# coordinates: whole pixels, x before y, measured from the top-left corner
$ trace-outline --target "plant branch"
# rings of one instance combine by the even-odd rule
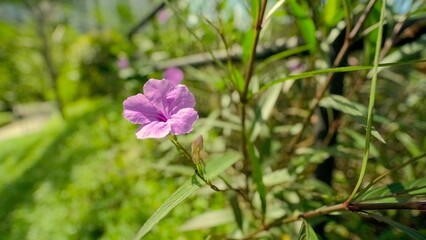
[[[386,0],[383,0],[382,5],[380,19],[380,25],[378,30],[378,34],[377,38],[375,55],[373,65],[373,74],[372,78],[369,103],[367,117],[367,126],[365,144],[365,150],[360,173],[358,180],[355,187],[346,202],[350,202],[353,198],[359,189],[363,180],[365,174],[369,156],[370,150],[370,146],[372,135],[371,133],[374,115],[373,113],[375,101],[377,80],[378,72],[379,61],[381,49],[383,33],[383,22],[385,17],[386,5]]]
[[[164,3],[166,2],[163,2],[160,4],[152,11],[145,17],[141,19],[137,25],[136,25],[128,32],[127,37],[130,41],[136,33],[144,26],[151,21],[152,18],[156,16],[156,14],[164,8],[166,4]]]
[[[241,239],[252,239],[262,232],[266,231],[272,228],[298,221],[302,219],[307,219],[319,216],[321,216],[336,212],[348,211],[355,212],[361,212],[371,210],[389,210],[393,209],[398,210],[419,210],[423,211],[426,210],[426,201],[419,201],[417,202],[389,203],[346,203],[342,203],[326,207],[322,207],[317,209],[299,214],[284,218],[277,219],[270,223],[264,225],[259,229],[247,236]]]
[[[396,171],[410,164],[411,164],[420,159],[426,157],[426,153],[424,153],[420,155],[409,160],[394,168],[383,173],[371,181],[365,188],[358,192],[358,194],[351,200],[355,200],[362,196],[363,194],[375,184],[387,176],[391,173]]]
[[[256,19],[254,27],[254,36],[253,43],[251,47],[251,53],[249,57],[248,66],[244,76],[245,85],[242,93],[240,93],[240,100],[242,104],[241,115],[241,139],[243,156],[244,162],[243,161],[244,167],[244,173],[248,174],[249,155],[248,153],[247,144],[246,121],[246,115],[247,115],[246,111],[248,99],[248,94],[250,82],[254,71],[254,62],[256,54],[256,51],[260,34],[262,28],[262,24],[264,15],[266,8],[267,0],[263,0],[259,9]]]
[[[414,202],[392,203],[351,203],[347,205],[347,209],[350,211],[355,212],[359,212],[369,210],[389,210],[393,209],[400,210],[422,210],[422,211],[426,210],[426,202],[424,201],[420,201],[418,202]]]
[[[301,137],[305,128],[306,128],[310,121],[310,120],[318,106],[321,100],[324,96],[332,81],[335,73],[330,73],[327,77],[326,81],[320,89],[314,99],[309,109],[308,114],[302,121],[302,129],[295,136],[290,143],[288,148],[287,153],[291,155],[294,152],[295,148]],[[377,0],[370,0],[356,24],[352,30],[346,36],[344,42],[335,59],[333,63],[333,67],[338,67],[347,53],[355,37],[359,32],[363,23],[365,22],[366,18],[371,11],[374,5]]]
[[[248,63],[248,66],[244,76],[245,83],[244,90],[241,96],[241,100],[244,105],[247,101],[247,97],[250,83],[254,70],[254,62],[256,54],[256,51],[262,26],[264,15],[266,8],[267,0],[263,0],[260,7],[259,12],[256,19],[254,30],[254,36],[253,43],[251,47],[251,51]]]
[[[326,207],[319,208],[314,210],[299,214],[284,218],[280,218],[268,224],[263,225],[262,227],[251,234],[243,238],[244,239],[252,239],[260,233],[281,225],[290,223],[295,222],[303,218],[306,219],[335,212],[347,210],[347,208],[346,204],[342,203]]]

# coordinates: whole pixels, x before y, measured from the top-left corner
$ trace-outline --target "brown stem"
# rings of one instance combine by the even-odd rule
[[[317,209],[300,214],[291,216],[286,218],[281,218],[274,221],[268,224],[263,225],[262,227],[249,235],[242,239],[252,239],[259,234],[272,228],[297,221],[303,218],[306,219],[329,214],[335,212],[345,211],[346,210],[354,212],[361,212],[371,210],[388,210],[392,209],[401,210],[419,210],[423,211],[426,210],[426,201],[421,201],[417,202],[393,203],[348,203],[350,204],[342,203]]]
[[[262,26],[264,15],[266,8],[267,0],[263,0],[260,8],[257,17],[254,30],[254,38],[248,63],[249,64],[244,76],[245,84],[244,90],[241,97],[241,101],[244,105],[246,103],[248,99],[247,98],[250,82],[251,81],[254,70],[254,60],[256,55],[256,51]]]
[[[394,45],[397,39],[398,35],[398,34],[401,30],[407,18],[405,15],[394,27],[392,34],[385,42],[380,54],[380,59],[383,59],[389,51]]]
[[[305,218],[305,219],[328,214],[333,212],[342,211],[346,210],[347,208],[346,204],[342,203],[340,204],[320,208],[300,214],[291,216],[286,218],[281,218],[274,221],[268,224],[263,225],[262,227],[251,234],[244,238],[242,239],[252,239],[260,233],[264,231],[266,231],[274,227],[290,223],[295,222],[303,218]]]
[[[392,209],[403,210],[411,210],[409,209],[418,210],[422,210],[422,211],[426,210],[426,202],[418,201],[420,202],[415,202],[393,203],[351,203],[346,206],[348,210],[353,212],[357,212],[369,210],[388,210]]]
[[[254,29],[254,38],[248,63],[248,66],[244,76],[245,84],[244,89],[242,93],[240,93],[240,100],[242,104],[241,111],[241,122],[242,130],[241,128],[242,148],[244,169],[243,170],[246,175],[248,175],[248,171],[249,157],[247,146],[246,120],[246,115],[247,115],[246,111],[248,99],[248,91],[250,83],[254,70],[254,62],[256,54],[256,50],[259,38],[265,11],[266,9],[267,0],[263,0],[256,19]]]
[[[139,23],[132,28],[127,35],[127,37],[130,41],[132,39],[134,35],[154,17],[156,16],[156,14],[164,8],[166,4],[167,3],[163,2],[160,4],[152,11],[145,17],[140,20]]]

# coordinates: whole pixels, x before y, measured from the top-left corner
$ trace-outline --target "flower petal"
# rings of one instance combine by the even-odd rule
[[[167,107],[165,107],[166,111],[168,111],[169,115],[171,115],[175,114],[180,110],[184,108],[194,108],[195,104],[195,99],[193,95],[185,85],[180,84],[175,87],[174,88],[169,90],[166,97],[166,103]]]
[[[170,119],[166,122],[171,125],[171,132],[176,135],[179,135],[188,133],[192,131],[193,127],[193,125],[198,118],[199,117],[197,111],[196,111],[192,108],[185,108],[180,110],[176,113],[177,114],[172,115]]]
[[[142,126],[137,130],[136,135],[138,139],[155,138],[160,138],[164,137],[168,134],[169,134],[171,130],[170,123],[155,121],[143,126]]]
[[[153,105],[157,107],[157,109],[163,112],[164,108],[163,108],[165,100],[167,94],[170,90],[172,88],[175,86],[172,82],[163,80],[149,79],[145,84],[143,88],[144,92],[144,94],[147,98]]]
[[[126,119],[135,124],[146,124],[152,121],[158,120],[158,111],[143,94],[139,94],[132,96],[128,97],[123,103],[124,110],[123,115]]]
[[[181,84],[177,85],[167,79],[161,80],[150,79],[144,86],[144,94],[151,103],[162,113],[168,118],[175,114],[180,110],[184,108],[193,108],[195,105],[195,99],[186,86]]]

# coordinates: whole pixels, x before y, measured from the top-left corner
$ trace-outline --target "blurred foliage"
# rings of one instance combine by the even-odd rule
[[[41,131],[0,141],[0,239],[130,239],[160,205],[193,174],[191,163],[182,160],[169,142],[158,140],[137,141],[134,135],[135,128],[121,117],[121,99],[138,92],[149,77],[161,79],[166,60],[219,49],[242,47],[242,59],[231,64],[219,61],[193,66],[184,64],[185,81],[197,99],[197,109],[201,117],[191,134],[180,139],[187,146],[202,133],[206,152],[211,154],[240,149],[240,97],[236,89],[241,86],[249,52],[255,2],[234,0],[212,1],[195,0],[171,1],[129,40],[128,32],[162,1],[83,1],[39,1],[11,0],[0,2],[0,126],[19,118],[14,110],[19,104],[55,100],[46,64],[42,58],[40,28],[46,31],[59,90],[67,115],[66,121],[54,114]],[[303,72],[330,68],[330,43],[343,29],[335,26],[344,20],[347,9],[357,18],[367,1],[316,0],[314,9],[308,0],[289,1],[275,10],[263,27],[260,46],[271,46],[280,40],[298,36],[308,44],[309,54],[278,53],[256,62],[256,69],[250,88],[253,97],[247,115],[253,147],[251,153],[262,172],[267,202],[266,221],[342,201],[349,194],[357,179],[364,148],[365,130],[362,121],[347,113],[341,120],[337,145],[329,148],[313,146],[312,125],[303,135],[305,139],[291,159],[284,159],[282,151],[301,128],[300,124],[325,75],[317,75],[301,80],[289,79],[258,93],[266,83]],[[426,151],[426,68],[424,63],[382,68],[379,77],[374,129],[385,139],[386,145],[374,138],[365,183],[386,171]],[[226,193],[216,194],[203,189],[172,211],[145,239],[220,239],[226,236],[240,237],[261,223],[259,216],[264,208],[257,193],[251,196],[252,206],[239,196]],[[324,225],[323,237],[330,239],[406,239],[406,235],[383,223],[361,215],[345,214],[316,217],[300,224],[290,224],[271,229],[267,239],[296,239],[299,233],[310,234],[315,226]],[[346,72],[345,83],[347,101],[365,115],[369,92],[368,70]],[[380,6],[375,6],[364,26],[364,47],[348,54],[349,65],[372,65],[377,31],[367,28],[378,22]],[[417,41],[392,49],[382,62],[404,62],[426,58],[424,37]],[[424,17],[426,13],[424,1],[395,1],[389,1],[389,22],[393,27],[400,16]],[[425,161],[419,161],[392,173],[383,180],[382,185],[424,178]],[[387,217],[424,233],[424,213],[417,211],[389,211],[382,212]],[[311,177],[315,167],[332,154],[338,157],[332,187]],[[226,175],[236,185],[244,185],[241,163],[237,163]],[[36,9],[44,9],[46,14],[42,24],[37,21]],[[279,1],[270,0],[268,10]],[[284,169],[276,166],[285,160]]]

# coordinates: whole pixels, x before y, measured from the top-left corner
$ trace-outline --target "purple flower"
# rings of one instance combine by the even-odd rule
[[[150,138],[160,138],[164,137],[170,133],[176,135],[186,134],[192,131],[193,125],[198,118],[198,112],[194,109],[195,103],[195,99],[186,86],[166,79],[161,80],[149,79],[143,88],[144,94],[138,94],[127,98],[123,103],[124,109],[123,116],[132,123],[141,125],[138,129],[136,133],[137,138],[141,139]]]
[[[172,15],[168,9],[164,8],[165,9],[161,9],[157,14],[157,18],[158,22],[162,23],[166,23],[171,16]]]
[[[171,68],[167,68],[164,72],[164,78],[169,80],[177,84],[181,82],[183,80],[184,76],[184,74],[182,70],[176,67],[169,67]]]
[[[129,61],[125,58],[122,57],[117,60],[117,65],[119,69],[124,69],[129,67]]]

